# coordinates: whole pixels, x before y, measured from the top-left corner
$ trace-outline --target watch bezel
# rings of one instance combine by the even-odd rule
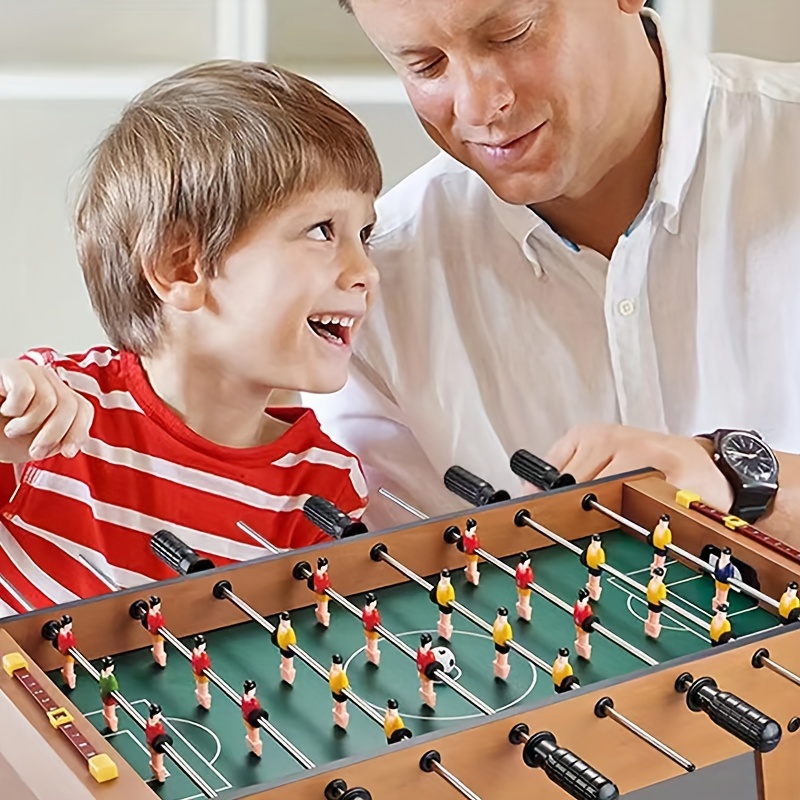
[[[720,464],[724,464],[725,468],[736,476],[737,482],[742,489],[751,491],[760,490],[766,493],[776,491],[778,487],[779,467],[778,459],[767,443],[756,433],[744,430],[728,430],[719,440],[715,451]],[[735,467],[724,455],[724,446],[734,438],[744,436],[756,442],[758,446],[768,454],[772,461],[772,477],[768,480],[757,481]]]

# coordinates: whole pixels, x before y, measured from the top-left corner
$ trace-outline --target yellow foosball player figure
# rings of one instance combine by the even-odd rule
[[[513,639],[513,634],[511,626],[508,620],[508,610],[503,607],[497,608],[497,616],[493,624],[492,631],[496,654],[493,664],[494,670],[494,676],[505,681],[510,673],[510,666],[508,662],[508,654],[510,649],[509,642]]]
[[[411,733],[404,725],[403,721],[399,713],[399,708],[398,701],[393,698],[388,699],[383,724],[386,737],[388,743],[392,744],[410,737]]]
[[[667,588],[664,582],[665,570],[661,567],[655,567],[652,571],[652,576],[647,586],[647,595],[648,617],[645,623],[645,632],[648,637],[655,639],[659,637],[661,629],[660,617],[663,609],[663,602],[667,596]]]
[[[552,678],[556,693],[564,693],[571,690],[572,687],[578,685],[578,681],[573,672],[573,669],[569,661],[570,652],[568,648],[559,648],[558,655],[553,665]]]
[[[346,730],[349,720],[349,714],[347,711],[347,697],[343,692],[349,688],[349,681],[343,667],[343,661],[342,656],[338,654],[333,654],[331,661],[331,665],[329,673],[329,684],[334,701],[333,714],[334,725]]]
[[[651,565],[651,572],[657,568],[666,569],[666,560],[668,552],[667,547],[672,544],[672,534],[670,528],[670,516],[666,513],[661,515],[657,524],[650,536],[649,541],[655,551],[653,561]]]
[[[440,573],[439,581],[432,591],[432,598],[437,604],[439,608],[438,633],[440,637],[446,640],[450,640],[453,632],[452,615],[453,610],[451,604],[455,599],[455,590],[451,583],[450,571],[444,568]]]
[[[602,572],[601,566],[605,564],[606,560],[605,552],[602,546],[602,540],[600,534],[593,534],[589,545],[583,555],[581,559],[588,570],[589,575],[586,587],[592,600],[597,601],[600,599],[602,591],[600,584]]]
[[[800,598],[798,598],[798,583],[792,580],[788,585],[786,590],[780,598],[778,612],[782,623],[787,624],[800,621]]]
[[[717,607],[715,616],[711,620],[709,631],[712,646],[716,646],[725,644],[733,639],[732,625],[726,616],[729,608],[727,603],[723,603]]]
[[[281,680],[290,685],[292,685],[296,675],[296,670],[294,667],[294,654],[289,648],[293,646],[297,643],[296,635],[291,623],[290,614],[285,611],[280,614],[278,627],[275,632],[275,644],[279,647],[281,656],[280,671]]]

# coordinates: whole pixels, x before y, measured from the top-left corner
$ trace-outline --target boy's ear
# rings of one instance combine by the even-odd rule
[[[155,262],[143,265],[145,276],[152,289],[162,302],[178,310],[188,312],[197,310],[204,305],[208,287],[208,280],[201,267],[198,247],[187,231],[175,236],[170,244]]]

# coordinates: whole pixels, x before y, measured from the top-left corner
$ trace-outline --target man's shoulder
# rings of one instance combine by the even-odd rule
[[[488,198],[492,191],[475,172],[445,153],[440,153],[408,176],[382,196],[377,203],[378,221],[372,241],[378,245],[395,238],[403,239],[408,231],[416,230],[421,221],[430,221],[433,215],[441,223],[442,216],[449,214],[462,218],[463,202],[475,202],[476,198]],[[456,204],[448,200],[458,200]]]
[[[737,95],[744,98],[748,96],[755,100],[773,101],[793,105],[800,105],[800,62],[776,62],[757,59],[745,56],[728,54],[712,54],[710,58],[712,69],[714,89],[720,94],[730,96]]]

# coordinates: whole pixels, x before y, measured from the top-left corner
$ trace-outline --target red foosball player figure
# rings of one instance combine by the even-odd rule
[[[560,648],[556,659],[553,664],[552,679],[556,693],[564,693],[571,690],[572,686],[577,685],[579,681],[574,677],[573,669],[569,661],[570,651],[566,648]]]
[[[436,696],[432,679],[427,675],[431,664],[436,664],[436,659],[432,649],[432,639],[431,635],[427,633],[420,634],[420,644],[416,654],[416,665],[418,670],[420,681],[420,693],[424,703],[433,709],[436,703]]]
[[[153,659],[162,668],[166,666],[167,657],[164,646],[164,640],[159,631],[159,629],[165,626],[165,621],[161,611],[161,599],[156,596],[151,596],[149,600],[149,607],[146,618],[145,623],[153,645],[152,650]]]
[[[259,720],[267,717],[266,711],[262,709],[259,701],[256,696],[256,682],[249,679],[243,683],[243,694],[240,701],[242,715],[246,732],[246,739],[250,752],[261,758],[263,745],[260,736]]]
[[[651,572],[658,567],[666,570],[666,560],[668,553],[667,548],[672,542],[672,534],[669,526],[670,518],[668,514],[662,514],[656,526],[650,535],[649,541],[655,551],[653,561],[651,565]]]
[[[366,657],[368,661],[378,667],[380,660],[380,654],[378,643],[380,634],[375,628],[381,624],[381,615],[377,608],[377,599],[374,593],[370,592],[365,595],[365,604],[362,610],[362,622],[364,629],[366,641]]]
[[[296,670],[294,666],[294,653],[289,648],[297,644],[296,634],[292,626],[290,615],[285,611],[280,614],[278,626],[274,635],[274,643],[279,647],[281,656],[280,669],[281,680],[290,685],[292,685],[296,676]]]
[[[449,641],[451,639],[453,631],[452,618],[452,608],[451,604],[455,599],[455,590],[451,583],[450,571],[446,568],[441,571],[439,580],[431,592],[432,598],[437,604],[439,608],[438,635],[442,638]]]
[[[800,600],[797,595],[798,593],[798,583],[793,581],[789,583],[786,590],[780,598],[778,613],[782,623],[787,624],[797,622],[800,618]]]
[[[716,611],[721,604],[727,604],[727,600],[730,587],[730,579],[734,576],[735,570],[731,560],[731,550],[728,546],[722,549],[714,570],[715,586],[716,593],[712,605],[712,609]]]
[[[577,600],[573,609],[573,618],[576,629],[576,636],[575,647],[579,657],[589,660],[591,655],[591,646],[589,642],[589,636],[593,626],[597,620],[592,611],[589,601],[589,591],[584,587],[579,590]]]
[[[586,587],[592,600],[597,601],[601,598],[602,588],[600,584],[602,572],[601,566],[605,564],[606,560],[605,552],[602,546],[602,540],[600,534],[594,534],[591,538],[591,542],[581,557],[584,564],[588,570],[588,581]]]
[[[652,576],[647,586],[648,617],[645,623],[645,632],[648,637],[655,639],[659,638],[661,627],[660,618],[663,607],[663,602],[667,596],[667,588],[664,582],[665,569],[661,567],[655,567],[652,571]]]
[[[118,721],[116,713],[116,708],[117,702],[113,693],[119,690],[118,680],[114,674],[115,663],[112,657],[106,656],[100,661],[100,676],[98,680],[98,686],[103,707],[103,716],[109,730],[116,733],[118,729]]]
[[[156,780],[162,783],[166,780],[167,775],[164,763],[163,746],[173,744],[171,736],[165,732],[161,706],[157,704],[150,704],[148,711],[148,717],[145,729],[145,736],[150,755],[150,760],[149,764]]]
[[[395,743],[407,737],[407,732],[402,719],[399,714],[399,706],[396,699],[388,698],[383,724],[386,737],[389,744]]]
[[[329,684],[334,702],[333,713],[333,721],[335,725],[345,730],[349,722],[349,714],[347,711],[347,698],[343,691],[349,688],[349,681],[343,667],[343,661],[342,656],[338,654],[333,654],[331,661],[331,666],[329,672]]]
[[[478,569],[478,563],[479,557],[476,551],[481,547],[477,533],[477,523],[475,519],[469,518],[465,524],[465,530],[457,544],[457,548],[464,553],[467,564],[465,571],[466,580],[474,586],[478,586],[480,577]]]
[[[209,680],[204,670],[211,669],[211,661],[207,651],[207,644],[203,635],[197,634],[193,640],[193,647],[191,657],[191,665],[195,683],[195,694],[198,705],[207,710],[211,708],[211,696],[209,690]]]
[[[75,638],[72,630],[73,626],[73,621],[70,615],[64,614],[60,621],[60,627],[57,635],[56,642],[57,648],[63,657],[63,664],[61,673],[67,685],[70,689],[74,689],[76,685],[76,678],[74,664],[74,659],[68,651],[76,645]]]
[[[497,608],[497,616],[493,624],[492,632],[496,655],[493,665],[494,669],[494,676],[505,681],[510,673],[510,666],[508,662],[508,654],[510,650],[509,642],[513,639],[513,635],[511,626],[508,620],[508,610],[503,607]]]
[[[316,607],[315,612],[318,623],[325,627],[329,627],[330,617],[328,609],[329,598],[325,593],[331,586],[330,578],[328,574],[328,560],[324,557],[320,557],[317,562],[317,566],[313,574],[309,579],[309,588],[316,594]]]
[[[521,552],[519,556],[519,562],[515,571],[515,580],[517,589],[518,599],[516,606],[518,617],[530,623],[532,611],[530,602],[531,590],[530,585],[534,580],[534,574],[531,565],[530,555],[526,552]]]
[[[710,623],[709,631],[712,647],[725,644],[733,638],[732,626],[727,617],[728,607],[728,603],[722,603],[716,608],[716,612]]]

